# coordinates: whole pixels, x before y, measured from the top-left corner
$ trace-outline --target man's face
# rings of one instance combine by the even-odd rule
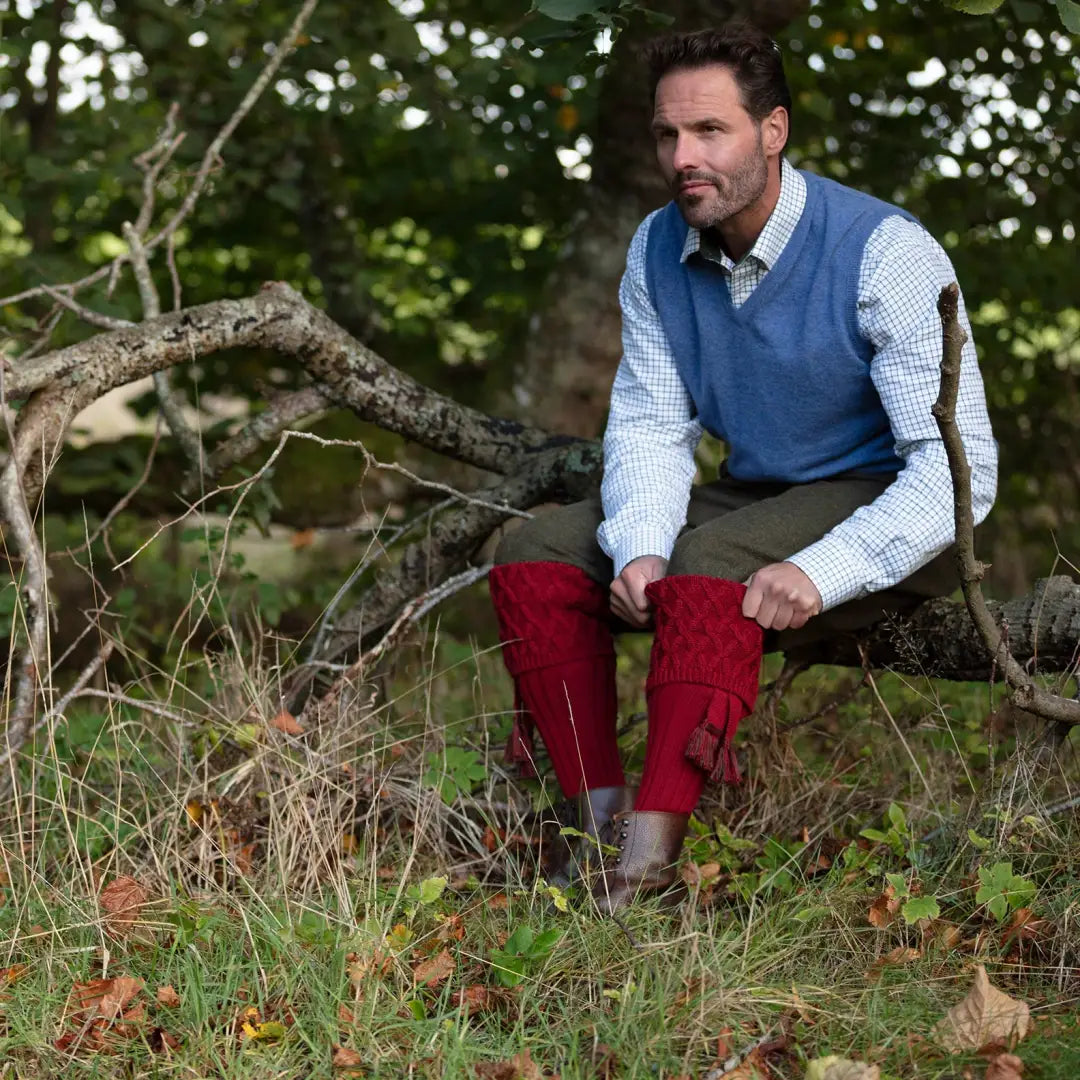
[[[745,209],[764,194],[768,177],[768,164],[763,146],[761,127],[742,106],[737,83],[730,69],[719,64],[701,68],[670,71],[662,77],[656,87],[652,128],[656,140],[658,160],[665,179],[686,222],[699,230],[716,226]]]

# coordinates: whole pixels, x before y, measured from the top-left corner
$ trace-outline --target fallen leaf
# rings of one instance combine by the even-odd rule
[[[879,978],[886,967],[906,964],[921,958],[922,954],[920,950],[909,947],[897,947],[878,959],[875,963],[866,973],[866,978],[873,980]]]
[[[464,1008],[467,1016],[471,1016],[489,1007],[489,992],[486,986],[475,984],[453,992],[450,999],[451,1005],[456,1008]]]
[[[808,1063],[805,1080],[880,1080],[880,1070],[878,1066],[833,1056],[816,1059]]]
[[[151,1032],[148,1040],[151,1050],[156,1053],[161,1053],[167,1050],[175,1050],[179,1048],[180,1044],[179,1040],[163,1029],[158,1027]]]
[[[451,940],[462,941],[465,935],[465,928],[462,914],[455,913],[453,914],[435,916],[441,925],[436,935],[437,940],[445,942]]]
[[[129,933],[136,922],[142,908],[149,898],[147,890],[136,880],[128,876],[121,876],[112,881],[102,889],[98,900],[105,914],[106,927],[113,935],[119,937]]]
[[[495,910],[500,909],[504,909],[508,907],[508,899],[505,893],[501,892],[492,895],[487,901],[487,906],[491,909]]]
[[[192,824],[198,824],[201,820],[204,814],[204,807],[198,800],[191,800],[186,805],[185,810]]]
[[[340,1024],[347,1026],[355,1025],[355,1017],[352,1011],[343,1004],[339,1004],[338,1015],[338,1020]]]
[[[1024,1069],[1024,1063],[1018,1056],[1008,1053],[1002,1053],[992,1059],[987,1069],[985,1080],[1021,1080]]]
[[[311,528],[296,530],[290,539],[290,544],[293,550],[301,550],[310,546],[314,541],[316,534],[315,529]]]
[[[770,1072],[759,1047],[755,1047],[747,1057],[732,1070],[724,1074],[725,1080],[770,1080]]]
[[[286,710],[283,710],[269,721],[270,726],[288,735],[297,736],[303,734],[305,730],[291,713]]]
[[[969,1050],[977,1050],[989,1043],[1000,1042],[1009,1045],[1025,1036],[1030,1026],[1030,1012],[1027,1004],[1011,997],[991,985],[984,966],[978,964],[972,989],[965,998],[951,1009],[935,1027],[934,1034],[941,1046],[953,1053]]]
[[[10,985],[14,983],[25,976],[30,971],[27,964],[20,963],[4,968],[0,968],[0,985]]]
[[[452,975],[456,967],[456,962],[447,948],[443,948],[434,956],[417,964],[413,969],[414,982],[432,988],[437,986]]]
[[[874,900],[868,912],[868,920],[870,924],[878,928],[886,928],[894,921],[898,914],[901,902],[895,895],[895,889],[892,885],[888,885],[883,893]]]
[[[141,980],[125,976],[119,976],[111,979],[99,979],[83,984],[77,982],[73,984],[73,992],[83,1019],[99,1016],[107,1020],[118,1018],[127,1006],[144,986]]]
[[[619,1073],[618,1059],[613,1049],[605,1043],[597,1043],[593,1048],[591,1054],[591,1063],[595,1080],[615,1080]]]
[[[479,1063],[475,1066],[476,1076],[482,1080],[545,1080],[543,1070],[532,1060],[529,1050],[525,1049],[508,1061]],[[557,1074],[547,1080],[558,1080]]]
[[[363,1064],[363,1059],[358,1051],[341,1046],[333,1046],[332,1067],[336,1070],[345,1070],[344,1075],[351,1077],[362,1077],[362,1071],[358,1067]]]
[[[158,988],[156,995],[157,1002],[161,1005],[168,1007],[178,1007],[181,1003],[180,998],[176,990],[170,985],[166,985]]]

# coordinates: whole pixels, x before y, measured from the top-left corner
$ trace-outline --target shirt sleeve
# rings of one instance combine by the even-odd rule
[[[645,277],[645,252],[652,215],[645,219],[632,240],[619,293],[622,316],[623,355],[612,388],[609,416],[604,438],[604,470],[602,496],[605,517],[596,534],[600,546],[612,559],[616,576],[631,560],[647,554],[668,558],[684,522],[695,470],[694,451],[703,434],[694,406],[678,371],[666,336],[648,292]]]
[[[863,255],[858,288],[858,316],[860,331],[874,346],[871,375],[891,424],[902,467],[893,483],[877,498],[788,560],[803,569],[822,595],[823,609],[893,586],[943,551],[955,538],[953,486],[943,443],[931,410],[939,392],[942,334],[937,304],[941,288],[957,279],[946,252],[919,224],[891,215],[872,234]],[[973,513],[976,525],[986,518],[996,496],[998,455],[990,424],[968,316],[961,296],[958,316],[968,339],[963,348],[956,418],[971,468]]]

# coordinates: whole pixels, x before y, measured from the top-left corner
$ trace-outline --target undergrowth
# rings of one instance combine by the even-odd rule
[[[876,673],[860,688],[856,671],[820,668],[803,675],[777,706],[746,721],[738,744],[747,782],[706,798],[694,820],[682,874],[691,896],[674,916],[640,904],[620,924],[598,917],[583,891],[550,889],[542,876],[556,797],[549,780],[517,781],[500,764],[512,703],[509,683],[492,645],[430,629],[398,649],[391,666],[359,676],[331,715],[305,716],[303,728],[282,709],[282,642],[252,646],[225,632],[226,645],[162,672],[124,652],[131,678],[48,718],[17,763],[17,791],[0,816],[0,1076],[457,1077],[486,1076],[803,1078],[808,1061],[831,1053],[879,1065],[882,1077],[983,1077],[984,1058],[949,1054],[935,1041],[934,1024],[968,991],[976,964],[984,964],[994,985],[1031,1006],[1034,1030],[1018,1047],[1030,1079],[1080,1076],[1080,871],[1076,862],[1076,736],[1048,764],[1033,752],[1038,731],[1023,725],[985,684],[957,685]],[[624,706],[620,740],[630,772],[640,767],[644,743],[641,689],[648,641],[627,640],[618,670]],[[123,998],[107,1023],[85,1005],[118,986]],[[752,1061],[736,1067],[728,1058],[757,1045]],[[847,701],[823,712],[820,705],[848,688]],[[131,900],[116,914],[117,881]]]

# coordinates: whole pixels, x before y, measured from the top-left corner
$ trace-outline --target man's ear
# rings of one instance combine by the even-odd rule
[[[788,139],[789,127],[789,118],[787,110],[781,106],[777,106],[774,110],[763,119],[761,126],[763,151],[768,156],[778,155],[783,149]]]

